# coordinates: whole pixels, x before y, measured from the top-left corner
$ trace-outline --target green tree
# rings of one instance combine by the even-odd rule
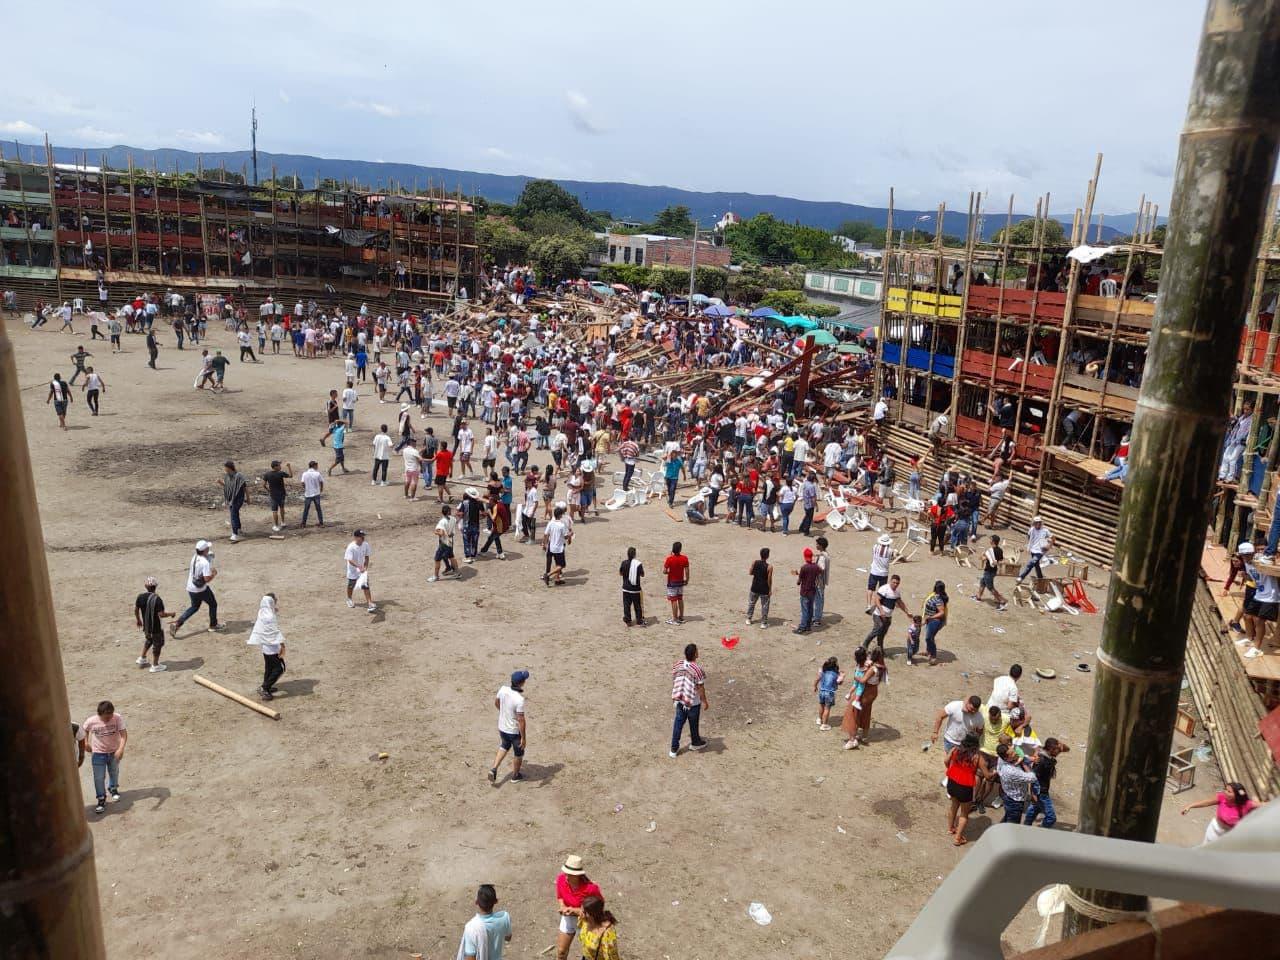
[[[532,239],[528,249],[528,258],[535,268],[540,282],[544,285],[551,285],[562,279],[578,278],[589,257],[590,246],[579,237],[550,235]]]
[[[532,237],[507,220],[495,217],[484,217],[477,224],[477,242],[487,262],[501,266],[527,262]]]
[[[655,218],[642,232],[682,238],[688,238],[693,235],[694,223],[689,208],[684,205],[671,205],[662,210]]]
[[[679,295],[688,291],[688,271],[674,267],[651,267],[650,283],[652,287],[667,296]]]
[[[651,273],[650,268],[633,264],[605,264],[600,267],[599,274],[602,281],[609,283],[621,283],[636,289],[642,289],[649,286],[651,282]]]
[[[520,226],[533,237],[546,236],[576,236],[584,232],[582,225],[562,212],[552,211],[539,211],[532,214],[520,222]]]
[[[806,299],[802,291],[784,290],[775,290],[767,293],[760,300],[760,306],[773,308],[786,316],[797,315]]]
[[[734,261],[743,264],[788,264],[797,263],[815,266],[842,266],[852,264],[853,259],[831,235],[820,229],[781,221],[767,213],[761,213],[747,220],[730,225],[725,232],[725,243],[731,248]]]
[[[593,220],[576,197],[551,180],[535,179],[527,182],[512,210],[513,216],[518,226],[527,229],[532,218],[537,214],[553,214],[561,216],[584,228],[593,226]]]
[[[839,236],[843,236],[860,243],[870,243],[878,247],[884,246],[886,231],[884,227],[875,225],[868,221],[845,221],[833,232]]]
[[[1036,221],[1032,218],[1026,218],[1014,224],[1009,229],[1009,242],[1014,245],[1033,246],[1037,244],[1036,229]],[[1044,233],[1043,242],[1046,247],[1062,246],[1066,244],[1065,231],[1061,223],[1055,219],[1049,219],[1044,222]],[[1003,244],[1006,228],[1002,227],[993,235],[993,242]]]

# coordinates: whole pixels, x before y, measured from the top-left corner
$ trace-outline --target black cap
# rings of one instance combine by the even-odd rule
[[[365,531],[362,529],[356,529],[353,534],[354,537],[361,537],[365,536]]]

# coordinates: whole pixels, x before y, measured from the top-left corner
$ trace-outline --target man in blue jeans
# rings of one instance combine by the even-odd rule
[[[664,476],[666,487],[669,507],[673,506],[678,483],[683,465],[683,461],[678,451],[672,451],[664,465]]]
[[[119,764],[123,757],[127,740],[127,731],[123,716],[115,712],[111,701],[105,700],[99,703],[95,715],[87,719],[78,732],[78,752],[77,765],[82,765],[87,746],[90,753],[97,804],[94,811],[100,815],[105,812],[108,799],[113,803],[119,801]]]
[[[814,620],[814,608],[817,583],[823,573],[814,559],[814,551],[810,548],[805,548],[803,552],[804,561],[798,570],[791,571],[797,578],[800,597],[800,620],[798,626],[793,632],[797,634],[809,633]]]
[[[1043,812],[1042,828],[1052,828],[1056,823],[1056,813],[1050,793],[1050,786],[1056,771],[1056,758],[1060,753],[1069,751],[1069,747],[1061,743],[1056,738],[1050,737],[1045,740],[1031,771],[1037,776],[1039,788],[1038,793],[1027,806],[1023,823],[1028,826],[1034,825],[1037,816]]]
[[[224,463],[224,478],[222,483],[224,503],[229,512],[231,531],[230,542],[238,542],[240,538],[241,526],[240,511],[243,506],[249,502],[247,481],[237,470],[234,461],[229,460]]]
[[[677,758],[682,732],[687,720],[690,732],[692,750],[699,750],[706,746],[706,741],[701,738],[699,726],[701,710],[709,706],[705,690],[705,672],[697,665],[698,651],[696,644],[690,643],[684,648],[684,659],[674,665],[672,673],[673,679],[672,699],[675,706],[675,712],[669,758]]]
[[[211,544],[205,540],[199,540],[195,546],[195,553],[189,564],[188,579],[186,588],[190,599],[190,606],[175,620],[170,623],[170,635],[176,637],[178,629],[199,610],[202,605],[208,605],[211,632],[221,630],[223,625],[217,621],[217,601],[210,586],[218,572],[212,563]]]
[[[1023,768],[1017,761],[1017,757],[1011,744],[1001,743],[997,749],[997,770],[1003,796],[1004,815],[1001,822],[1020,824],[1029,801],[1034,801],[1035,797],[1034,789],[1038,782],[1037,775]]]
[[[1029,558],[1016,580],[1016,584],[1021,584],[1028,574],[1034,569],[1037,579],[1043,579],[1043,573],[1041,569],[1041,561],[1052,542],[1053,537],[1051,532],[1045,524],[1041,516],[1035,515],[1027,534],[1027,547],[1029,554]]]

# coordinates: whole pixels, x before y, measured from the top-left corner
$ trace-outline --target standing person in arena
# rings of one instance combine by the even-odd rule
[[[752,563],[748,571],[751,580],[746,615],[746,625],[751,626],[756,605],[759,601],[761,608],[760,628],[765,629],[767,625],[771,599],[773,567],[769,562],[770,550],[766,547],[760,549],[759,558]]]
[[[147,653],[151,652],[150,673],[162,672],[168,668],[160,662],[161,651],[165,642],[164,619],[177,617],[175,613],[166,611],[163,600],[156,591],[158,583],[156,577],[148,576],[144,582],[144,592],[138,595],[135,601],[135,616],[137,625],[144,633],[144,645],[136,663],[139,667],[148,667]]]
[[[890,568],[895,556],[892,537],[887,534],[882,534],[878,539],[872,550],[866,593],[866,604],[865,613],[870,614],[874,606],[876,591],[888,581]]]
[[[264,473],[262,478],[267,488],[272,514],[272,529],[276,534],[285,528],[285,518],[284,513],[287,494],[285,480],[293,477],[291,463],[286,463],[282,466],[280,460],[272,460],[270,466],[270,470]]]
[[[814,560],[815,554],[811,548],[803,548],[803,562],[798,570],[792,570],[792,574],[796,576],[799,590],[800,619],[797,627],[792,633],[803,634],[810,632],[814,619],[814,608],[818,582],[821,576],[821,569]]]
[[[815,541],[817,548],[814,553],[814,561],[820,569],[820,574],[815,584],[815,590],[813,607],[812,626],[821,626],[825,607],[825,594],[830,579],[831,557],[828,551],[829,541],[825,536],[818,536]]]
[[[54,373],[49,385],[49,391],[46,401],[46,406],[52,401],[59,424],[62,430],[67,430],[66,419],[67,410],[72,398],[71,392],[67,383],[63,381],[59,373]]]
[[[700,718],[702,710],[709,707],[705,689],[706,672],[697,664],[698,650],[696,644],[690,643],[684,647],[684,659],[675,664],[672,671],[673,683],[671,698],[674,704],[675,713],[669,754],[670,758],[677,758],[683,729],[687,721],[691,738],[691,749],[700,750],[708,744],[700,735]]]
[[[1003,551],[1000,545],[1000,537],[996,535],[990,535],[990,545],[983,555],[981,578],[977,592],[972,599],[978,602],[982,602],[984,592],[990,591],[995,602],[997,611],[1003,611],[1007,609],[1007,603],[1005,598],[998,590],[995,584],[995,578],[1004,557]]]
[[[1034,569],[1037,579],[1043,579],[1043,572],[1041,568],[1041,561],[1052,543],[1054,537],[1048,527],[1044,524],[1043,517],[1035,515],[1027,533],[1027,548],[1029,557],[1023,569],[1017,578],[1016,583],[1020,585],[1029,573]]]
[[[454,546],[456,527],[456,521],[451,515],[451,507],[447,504],[441,504],[441,517],[434,527],[437,543],[433,561],[433,574],[428,578],[428,582],[436,582],[442,579],[458,577],[458,569],[455,561]],[[444,567],[443,573],[441,569],[442,563]]]
[[[960,744],[951,748],[945,757],[946,773],[946,788],[949,799],[947,820],[949,833],[953,836],[953,844],[960,847],[968,842],[964,834],[974,802],[975,790],[980,780],[985,781],[991,777],[985,758],[978,748],[978,735],[971,733],[964,735]]]
[[[232,532],[229,540],[234,543],[239,541],[242,528],[240,510],[250,502],[247,481],[237,469],[234,461],[229,460],[224,463],[224,477],[220,484],[223,494],[224,506],[228,511],[229,523]]]
[[[373,455],[373,467],[371,475],[371,485],[388,486],[387,478],[390,459],[393,443],[386,424],[382,424],[372,441]]]
[[[128,735],[123,715],[116,712],[113,703],[105,699],[98,704],[95,715],[87,718],[78,731],[78,765],[82,765],[87,748],[90,755],[96,798],[95,814],[104,814],[108,800],[113,803],[119,802],[119,767],[125,753]]]
[[[556,879],[556,897],[560,915],[557,940],[557,960],[567,960],[569,951],[583,915],[583,906],[587,898],[603,899],[603,895],[599,888],[586,874],[581,856],[569,855]]]
[[[625,558],[622,562],[619,571],[622,582],[623,619],[626,626],[630,627],[634,621],[641,626],[647,626],[643,611],[642,582],[644,575],[643,565],[637,558],[637,552],[635,546],[628,546]]]
[[[92,416],[99,416],[99,397],[106,392],[106,385],[104,379],[95,371],[93,366],[87,366],[86,371],[86,378],[81,390],[86,393],[86,401]]]
[[[169,627],[171,637],[176,637],[178,631],[185,622],[197,612],[202,605],[207,605],[209,614],[209,631],[218,631],[224,628],[217,618],[217,600],[210,585],[218,574],[217,568],[213,566],[213,556],[210,543],[203,539],[196,542],[194,555],[189,563],[186,589],[190,600],[190,605]]]
[[[863,646],[870,650],[877,646],[883,647],[895,610],[900,607],[908,617],[911,613],[900,593],[901,578],[895,574],[890,576],[888,582],[880,586],[874,593],[872,610],[873,626],[864,639]],[[910,653],[908,653],[908,664],[912,663]]]
[[[545,525],[542,542],[546,558],[546,569],[541,579],[550,587],[553,583],[557,586],[563,585],[563,574],[566,564],[566,549],[572,538],[571,529],[564,519],[565,508],[556,505],[551,520]]]
[[[368,571],[371,563],[371,546],[366,542],[364,530],[358,529],[353,532],[353,540],[347,547],[344,553],[347,581],[346,594],[347,606],[352,609],[355,605],[353,594],[357,585],[362,590],[367,607],[367,612],[374,613],[377,608],[371,597]]]
[[[276,690],[276,684],[285,671],[286,642],[278,623],[277,599],[275,593],[267,593],[262,597],[256,620],[247,643],[259,647],[264,659],[264,678],[259,690],[260,698],[267,701],[273,700]]]
[[[506,911],[495,911],[498,900],[493,884],[481,884],[476,895],[475,904],[478,912],[464,927],[458,954],[459,960],[502,960],[503,948],[512,938],[511,918]]]
[[[671,618],[665,622],[669,625],[681,625],[685,623],[684,614],[684,590],[690,579],[690,560],[682,553],[682,543],[678,541],[673,543],[670,553],[664,562],[663,570],[666,575],[666,593],[671,606]]]
[[[489,770],[488,777],[491,783],[496,783],[498,769],[508,752],[514,752],[512,782],[518,782],[525,779],[521,769],[527,741],[526,716],[524,686],[531,674],[526,670],[519,670],[511,673],[510,684],[501,687],[495,696],[494,704],[499,713],[498,721],[499,745],[493,764]]]
[[[303,485],[304,507],[300,526],[306,528],[310,511],[314,505],[316,511],[318,526],[324,527],[323,513],[320,501],[323,495],[325,479],[318,469],[318,462],[312,459],[308,464],[308,469],[299,477]]]

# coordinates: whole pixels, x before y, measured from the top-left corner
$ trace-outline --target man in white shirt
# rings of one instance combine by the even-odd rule
[[[342,415],[350,429],[354,430],[354,408],[358,400],[358,395],[352,380],[348,380],[341,396],[341,409]]]
[[[441,505],[442,516],[434,528],[438,541],[434,559],[433,575],[427,579],[429,583],[448,577],[457,577],[457,568],[454,558],[454,541],[456,529],[456,521],[452,518],[450,504]],[[443,573],[441,573],[441,563],[445,564]]]
[[[211,544],[206,540],[199,540],[195,546],[195,552],[189,564],[186,588],[190,599],[190,606],[175,620],[170,623],[170,635],[176,637],[178,629],[204,605],[208,607],[210,622],[209,631],[222,631],[223,625],[217,621],[217,600],[209,585],[218,573],[212,562]]]
[[[1051,531],[1045,525],[1041,516],[1035,515],[1027,534],[1027,548],[1030,556],[1025,566],[1017,578],[1016,583],[1020,585],[1027,575],[1034,569],[1037,579],[1044,579],[1040,564],[1053,539]]]
[[[500,688],[495,697],[495,707],[499,710],[498,728],[500,743],[494,763],[489,772],[489,782],[496,782],[498,768],[509,751],[514,753],[512,782],[526,779],[521,771],[526,742],[526,726],[524,684],[531,674],[525,670],[518,670],[511,675],[509,686],[505,685]]]
[[[406,438],[405,445],[401,450],[404,460],[404,498],[415,501],[418,499],[416,495],[421,469],[422,457],[421,453],[412,440]]]
[[[876,592],[888,582],[890,568],[896,553],[893,547],[893,541],[891,536],[887,534],[882,534],[873,547],[867,584],[865,613],[871,614],[874,606]]]
[[[456,447],[459,459],[459,476],[467,475],[472,471],[473,467],[471,460],[474,443],[474,432],[469,426],[467,421],[463,421],[457,434],[457,443]]]
[[[389,434],[387,425],[383,424],[373,439],[373,467],[371,485],[388,485],[387,476],[389,465],[390,453],[393,445],[393,441]]]
[[[319,526],[324,528],[323,514],[320,501],[324,485],[324,476],[319,472],[317,461],[313,460],[308,463],[308,469],[302,473],[300,480],[303,484],[304,500],[304,507],[300,527],[306,527],[310,510],[314,505]]]
[[[989,493],[989,503],[985,517],[982,522],[986,526],[993,526],[1000,506],[1012,482],[1011,477],[1000,477],[990,484]]]
[[[371,598],[368,571],[371,560],[371,547],[366,541],[363,529],[356,529],[353,534],[353,540],[347,547],[344,554],[346,564],[347,586],[346,590],[348,607],[352,609],[355,605],[353,597],[354,590],[358,584],[362,590],[369,614],[375,612],[377,608]]]
[[[543,544],[546,555],[546,569],[541,579],[548,585],[563,585],[563,571],[566,565],[565,553],[567,545],[571,538],[569,527],[564,521],[565,507],[558,506],[554,509],[553,518],[544,526]],[[551,571],[554,565],[554,577]]]
[[[823,462],[825,475],[829,478],[832,477],[839,464],[842,451],[841,444],[833,440],[826,444],[823,450]]]
[[[1022,716],[1028,730],[1030,727],[1030,716],[1025,704],[1021,700],[1017,682],[1023,673],[1022,668],[1019,664],[1015,664],[1010,667],[1008,674],[996,677],[993,682],[993,687],[988,702],[988,706],[998,706],[1004,714],[1008,714],[1016,707],[1022,707]]]
[[[887,398],[883,396],[876,402],[873,413],[873,419],[877,428],[882,427],[888,412],[888,405]]]

